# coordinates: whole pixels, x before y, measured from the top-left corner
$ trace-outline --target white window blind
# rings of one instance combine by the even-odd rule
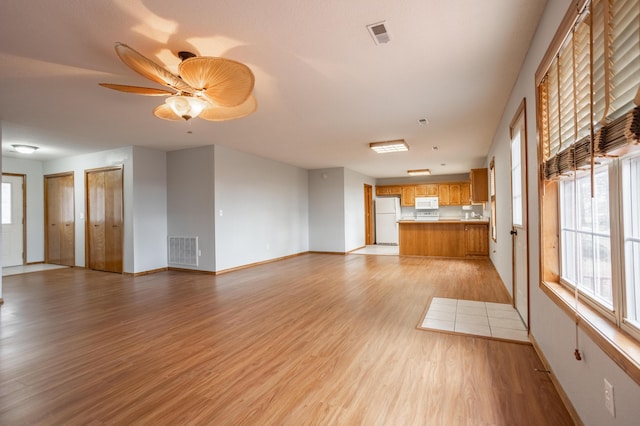
[[[611,7],[611,61],[611,117],[616,118],[633,107],[633,100],[638,89],[638,81],[640,74],[640,3],[636,0],[613,0]]]
[[[624,132],[638,111],[631,112],[635,106],[634,99],[640,87],[640,3],[636,0],[593,0],[586,7],[567,36],[538,87],[540,136],[542,141],[542,156],[546,178],[553,178],[572,170],[590,165],[592,155],[605,155],[621,146],[633,142]],[[594,133],[596,137],[593,143],[590,136]]]

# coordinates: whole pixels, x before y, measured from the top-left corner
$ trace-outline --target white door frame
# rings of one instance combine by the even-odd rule
[[[25,174],[2,173],[2,182],[5,183],[5,177],[11,178],[16,184],[20,183],[18,191],[12,191],[12,216],[17,216],[21,223],[15,226],[20,228],[19,232],[21,235],[17,238],[12,238],[12,240],[22,244],[17,249],[20,253],[14,256],[3,256],[2,261],[2,266],[15,266],[24,265],[26,261],[26,176]],[[10,238],[5,229],[5,225],[3,225],[3,252],[4,250],[4,245],[8,243]],[[18,257],[21,260],[17,262]],[[10,263],[5,265],[6,261]]]
[[[530,296],[529,269],[529,237],[528,214],[528,182],[527,151],[528,147],[527,138],[526,103],[525,97],[518,108],[510,124],[510,157],[512,224],[511,232],[512,238],[512,286],[513,304],[529,330],[530,318],[529,300]],[[520,194],[521,210],[520,223],[514,223],[515,214],[513,208],[514,203],[513,144],[517,137],[520,149]]]

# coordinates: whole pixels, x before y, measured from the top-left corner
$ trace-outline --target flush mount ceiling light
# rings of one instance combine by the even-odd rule
[[[11,145],[17,152],[25,154],[30,154],[34,152],[39,149],[38,147],[34,146],[18,144]]]
[[[418,176],[431,175],[431,173],[429,169],[416,169],[414,170],[408,170],[407,173],[408,175],[413,176]]]
[[[99,84],[104,87],[128,93],[151,96],[168,96],[166,102],[152,110],[155,116],[162,119],[175,121],[188,120],[198,117],[211,121],[225,121],[244,117],[254,112],[257,108],[257,102],[252,93],[254,86],[254,75],[248,67],[240,62],[218,57],[197,56],[190,52],[180,51],[178,55],[182,61],[178,67],[178,75],[174,74],[144,56],[125,44],[116,42],[115,49],[117,54],[124,63],[142,76],[172,90],[104,83]]]
[[[384,153],[397,152],[408,151],[409,147],[407,143],[402,139],[397,140],[388,141],[380,142],[373,142],[369,144],[370,148],[377,153]]]

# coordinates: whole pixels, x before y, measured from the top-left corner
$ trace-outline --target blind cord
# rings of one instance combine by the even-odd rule
[[[578,286],[577,281],[574,286],[575,314],[575,348],[574,355],[576,360],[578,361],[582,360],[581,354],[579,348],[579,322],[580,318],[579,313],[579,299]],[[578,210],[577,201],[577,171],[574,171],[573,178],[573,188],[574,204],[573,217],[574,221],[578,220],[577,219],[576,214]],[[579,260],[576,255],[576,271],[577,269]],[[576,236],[577,239],[577,233]]]

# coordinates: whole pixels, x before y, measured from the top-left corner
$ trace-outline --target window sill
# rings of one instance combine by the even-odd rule
[[[637,383],[640,384],[640,342],[622,330],[587,304],[580,302],[578,307],[579,313],[579,327],[624,371]],[[544,293],[571,317],[575,319],[575,301],[573,293],[559,283],[547,282],[543,281],[540,286]]]

